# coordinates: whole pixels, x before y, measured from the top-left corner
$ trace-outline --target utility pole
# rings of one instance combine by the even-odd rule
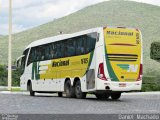
[[[8,90],[11,91],[12,83],[12,52],[11,54],[12,50],[12,0],[9,0],[9,39],[8,43],[9,41],[8,46]]]

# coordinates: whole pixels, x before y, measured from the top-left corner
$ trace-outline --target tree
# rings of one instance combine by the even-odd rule
[[[4,65],[0,65],[0,85],[2,86],[6,86],[7,84],[7,71]]]
[[[7,70],[5,65],[0,65],[0,86],[7,86],[8,81],[8,77],[7,79],[8,75]],[[20,86],[20,72],[17,68],[17,70],[15,70],[11,73],[13,73],[12,76],[12,80],[13,78],[12,82],[12,86]]]
[[[159,62],[160,62],[160,42],[154,42],[151,44],[150,53],[150,58]]]

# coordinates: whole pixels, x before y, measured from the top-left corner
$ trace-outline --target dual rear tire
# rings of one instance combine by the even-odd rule
[[[109,98],[109,94],[105,93],[101,94],[95,94],[97,99],[104,100],[108,99]]]
[[[97,98],[97,99],[104,100],[108,99],[110,97],[114,100],[118,100],[121,96],[121,92],[116,92],[112,93],[107,93],[95,94]]]
[[[71,86],[71,84],[70,80],[67,80],[65,83],[64,89],[65,91],[66,97],[70,98],[74,98],[75,96],[74,87]]]
[[[82,92],[81,88],[81,84],[79,80],[76,82],[74,86],[72,86],[70,80],[67,80],[65,83],[65,87],[64,88],[66,95],[66,97],[70,98],[74,98],[83,99],[86,97],[86,93]]]
[[[81,99],[87,98],[86,97],[86,93],[84,91],[83,93],[81,89],[81,85],[80,81],[77,81],[75,85],[75,92],[76,98]]]
[[[121,92],[117,92],[115,93],[111,93],[111,98],[114,100],[118,100],[121,96]]]

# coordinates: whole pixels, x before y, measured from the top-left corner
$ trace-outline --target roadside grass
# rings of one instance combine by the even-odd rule
[[[143,78],[142,91],[141,89],[142,92],[153,91],[160,91],[160,78],[159,80],[160,77],[158,76],[144,76]]]
[[[158,84],[143,84],[142,87],[142,92],[155,91],[160,91],[160,85]]]
[[[16,87],[18,88],[12,88],[11,91],[14,92],[20,92],[21,91],[20,88]]]
[[[12,87],[11,90],[11,92],[20,92],[20,90],[21,92],[20,87]],[[0,91],[8,91],[8,90],[7,86],[1,86],[0,89]]]

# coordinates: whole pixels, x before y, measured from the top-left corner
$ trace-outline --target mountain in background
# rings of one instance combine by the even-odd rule
[[[55,20],[39,26],[13,35],[13,60],[16,60],[17,57],[21,55],[24,48],[30,43],[35,40],[43,38],[52,36],[57,35],[59,31],[63,31],[63,33],[72,33],[83,30],[96,27],[103,26],[122,26],[139,28],[140,29],[142,33],[143,39],[144,67],[144,73],[148,74],[149,73],[154,73],[154,72],[159,70],[160,72],[160,65],[155,61],[150,59],[150,44],[154,41],[160,41],[160,7],[142,3],[139,3],[131,1],[107,1],[98,4],[87,7],[81,10],[69,15]],[[6,64],[7,62],[7,49],[8,39],[6,35],[5,37],[1,38],[0,39],[0,63],[2,64]]]

